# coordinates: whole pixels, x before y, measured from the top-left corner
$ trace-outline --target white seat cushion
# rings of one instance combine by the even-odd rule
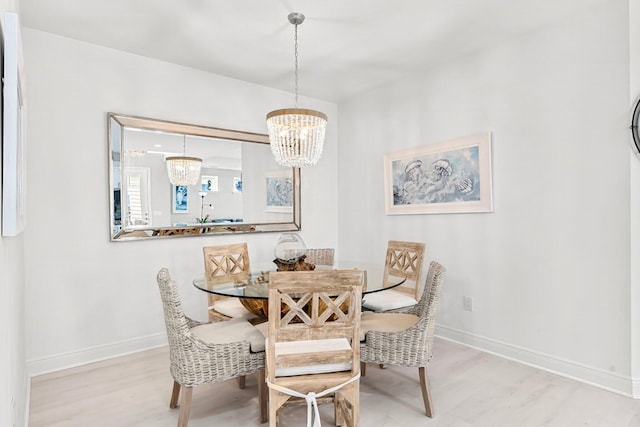
[[[266,321],[264,322],[262,322],[255,325],[253,326],[257,329],[263,334],[264,338],[267,338],[268,336],[268,322]]]
[[[279,342],[275,344],[275,351],[276,359],[279,355],[312,353],[319,354],[327,351],[350,350],[351,346],[346,338],[329,339],[309,340],[285,342]],[[275,375],[279,377],[312,374],[347,371],[351,369],[351,362],[343,362],[341,363],[334,363],[310,365],[284,368],[276,368]]]
[[[406,307],[412,306],[417,304],[417,300],[411,296],[407,294],[393,290],[384,291],[368,294],[364,297],[363,306],[369,310],[378,311],[384,311]]]
[[[258,317],[246,309],[242,304],[238,298],[229,298],[224,300],[216,301],[211,308],[212,308],[219,313],[232,318],[239,318],[248,319]]]
[[[394,332],[399,332],[407,329],[416,324],[420,317],[412,314],[398,313],[384,313],[364,312],[361,317],[360,336],[360,341],[364,341],[367,331]]]
[[[201,325],[191,328],[190,332],[198,338],[208,343],[220,344],[224,344],[246,340],[250,342],[251,352],[260,352],[265,350],[265,339],[262,333],[247,321],[243,319],[231,319],[227,321],[215,322],[209,324]]]

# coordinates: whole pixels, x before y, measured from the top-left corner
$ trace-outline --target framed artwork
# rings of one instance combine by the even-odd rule
[[[2,119],[2,236],[15,236],[21,233],[24,229],[26,217],[26,161],[25,138],[24,134],[26,111],[23,95],[23,80],[21,74],[21,45],[19,35],[18,15],[11,12],[6,12],[5,17],[3,60],[0,69],[4,69],[3,82]]]
[[[386,154],[384,158],[384,171],[385,211],[386,215],[407,214],[493,212],[491,172],[491,133],[487,132],[459,138],[452,140]]]
[[[201,178],[201,190],[199,191],[208,192],[217,192],[218,190],[218,176],[207,176],[203,175]]]
[[[172,199],[172,213],[189,213],[188,204],[188,186],[172,186],[173,189],[172,194],[173,194]]]
[[[293,177],[290,170],[285,171],[276,171],[267,173],[266,178],[266,212],[292,213],[293,209]]]

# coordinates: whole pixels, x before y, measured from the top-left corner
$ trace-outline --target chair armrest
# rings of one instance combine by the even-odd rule
[[[228,351],[236,353],[250,353],[250,342],[247,340],[238,341],[230,343],[213,343],[207,342],[189,333],[186,337],[193,345],[195,349],[210,352],[224,354]]]
[[[407,343],[423,341],[425,337],[421,330],[414,326],[410,328],[399,332],[368,331],[365,335],[365,341],[360,344],[365,345],[374,348],[396,347],[398,342]]]
[[[404,330],[396,332],[377,331],[373,330],[369,331],[365,334],[365,341],[361,342],[361,347],[365,346],[371,349],[375,352],[389,352],[393,353],[400,352],[423,352],[429,341],[423,323],[425,319],[420,319],[416,324]]]
[[[399,332],[368,331],[365,336],[365,341],[360,343],[361,357],[361,361],[365,362],[386,363],[399,366],[416,366],[427,363],[431,357],[433,340],[425,331],[425,326],[420,324],[426,319],[421,319],[416,325]]]
[[[185,317],[187,321],[187,325],[189,329],[193,328],[193,327],[201,325],[208,323],[209,322],[203,322],[192,319],[189,317],[185,315]]]
[[[189,317],[185,315],[185,317],[187,321],[188,328],[190,329],[196,326],[208,324],[217,322],[224,321],[224,319],[215,319],[211,321],[206,321],[204,322],[192,319]]]

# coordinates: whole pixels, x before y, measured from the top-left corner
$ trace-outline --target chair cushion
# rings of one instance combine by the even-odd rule
[[[275,344],[275,352],[276,358],[280,355],[313,353],[317,354],[328,351],[347,350],[351,349],[349,342],[346,338],[333,338],[329,339],[308,340],[285,342],[279,342]],[[321,364],[283,368],[277,368],[274,374],[278,377],[336,372],[346,371],[351,369],[351,362],[344,362],[342,363],[337,363]]]
[[[398,313],[384,313],[364,312],[361,317],[360,334],[360,341],[364,341],[366,337],[366,333],[370,331],[391,332],[399,332],[407,329],[416,324],[420,317],[412,314]]]
[[[189,331],[196,337],[208,343],[219,344],[226,344],[246,340],[250,342],[250,348],[252,352],[258,352],[265,351],[265,339],[261,332],[247,321],[243,319],[230,319],[232,320],[211,323],[194,327]]]
[[[407,307],[417,304],[417,300],[411,296],[407,294],[393,290],[387,290],[385,291],[377,292],[366,295],[363,302],[363,306],[368,309],[375,311],[383,311]]]
[[[232,318],[238,318],[249,319],[257,316],[248,311],[242,304],[238,298],[229,298],[224,300],[216,301],[211,308],[212,308],[219,313]]]
[[[254,325],[255,328],[259,330],[264,337],[265,338],[269,337],[268,336],[268,325],[269,325],[267,321],[265,321]]]

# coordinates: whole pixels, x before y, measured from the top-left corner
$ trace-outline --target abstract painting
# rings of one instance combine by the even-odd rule
[[[177,186],[172,186],[173,190],[172,204],[173,206],[172,213],[189,213],[188,204],[188,187],[179,185]]]
[[[491,173],[491,134],[487,132],[468,136],[452,140],[387,154],[384,161],[385,183],[385,214],[418,214],[441,213],[488,212],[493,211]]]
[[[292,212],[293,206],[293,177],[291,171],[278,171],[267,173],[266,180],[266,212],[272,212],[288,213]]]

